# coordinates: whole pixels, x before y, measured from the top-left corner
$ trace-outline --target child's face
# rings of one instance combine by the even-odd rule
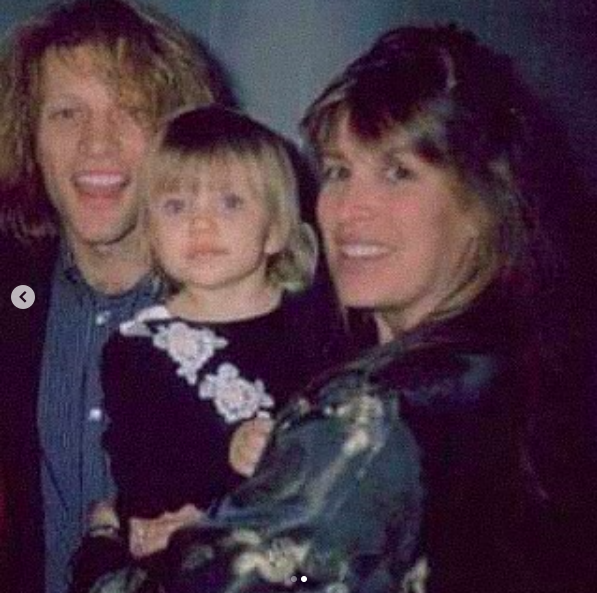
[[[150,239],[154,253],[165,272],[185,289],[198,293],[207,290],[211,296],[217,291],[225,298],[229,291],[246,291],[248,295],[267,286],[266,269],[268,258],[282,249],[284,238],[265,197],[245,166],[238,162],[201,167],[200,184],[193,180],[173,190],[161,192],[151,200],[149,208],[149,223]]]

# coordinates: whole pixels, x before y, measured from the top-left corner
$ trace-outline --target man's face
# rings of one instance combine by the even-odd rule
[[[36,153],[49,197],[59,214],[64,231],[73,249],[113,245],[125,240],[137,227],[138,209],[135,189],[136,176],[147,149],[152,130],[138,103],[124,102],[98,65],[92,47],[81,46],[66,54],[48,53],[42,63],[40,114],[36,132]]]

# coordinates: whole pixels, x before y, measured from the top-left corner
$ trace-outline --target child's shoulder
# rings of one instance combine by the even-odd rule
[[[105,366],[113,360],[118,367],[119,361],[138,358],[148,355],[150,350],[154,350],[154,343],[162,325],[166,324],[170,325],[173,318],[165,306],[161,305],[154,305],[140,310],[131,318],[121,323],[115,331],[111,334],[103,348],[103,358]]]
[[[156,321],[164,321],[172,319],[172,315],[164,305],[160,304],[144,308],[137,312],[133,318],[120,324],[117,334],[126,337],[149,337],[153,334],[151,327],[152,323]]]
[[[104,359],[140,361],[147,363],[149,356],[153,360],[156,355],[161,359],[165,356],[181,367],[179,373],[195,372],[219,350],[226,348],[229,344],[229,340],[207,324],[186,320],[175,315],[164,305],[155,305],[141,310],[131,319],[120,324],[119,329],[110,336],[104,348]]]

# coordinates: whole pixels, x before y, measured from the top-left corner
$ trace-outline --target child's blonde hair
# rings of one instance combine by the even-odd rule
[[[267,268],[267,279],[274,285],[290,291],[299,291],[309,286],[313,279],[317,260],[317,240],[313,229],[301,219],[296,171],[291,159],[287,141],[273,131],[243,114],[225,107],[214,105],[184,110],[169,118],[162,127],[148,155],[141,172],[138,188],[144,224],[149,222],[149,204],[153,196],[187,186],[198,187],[201,179],[207,177],[205,172],[216,167],[225,174],[227,169],[240,166],[245,170],[258,195],[263,196],[285,238],[284,247],[277,253],[270,256]],[[165,270],[160,269],[159,258],[154,257],[159,271],[175,286]]]

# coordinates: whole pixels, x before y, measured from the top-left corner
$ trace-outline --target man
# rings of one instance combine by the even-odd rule
[[[123,0],[76,0],[56,6],[17,29],[5,44],[0,61],[0,224],[4,232],[0,241],[0,359],[3,368],[0,390],[1,451],[7,481],[7,511],[10,523],[10,577],[1,589],[22,593],[64,593],[68,580],[68,562],[80,539],[90,504],[111,495],[113,487],[100,441],[104,426],[99,369],[102,344],[119,323],[156,299],[157,283],[151,276],[149,259],[139,224],[135,181],[156,124],[168,112],[189,104],[208,104],[218,99],[219,91],[207,57],[178,26],[152,11]],[[36,299],[29,309],[18,309],[11,304],[11,291],[20,284],[31,287]]]

